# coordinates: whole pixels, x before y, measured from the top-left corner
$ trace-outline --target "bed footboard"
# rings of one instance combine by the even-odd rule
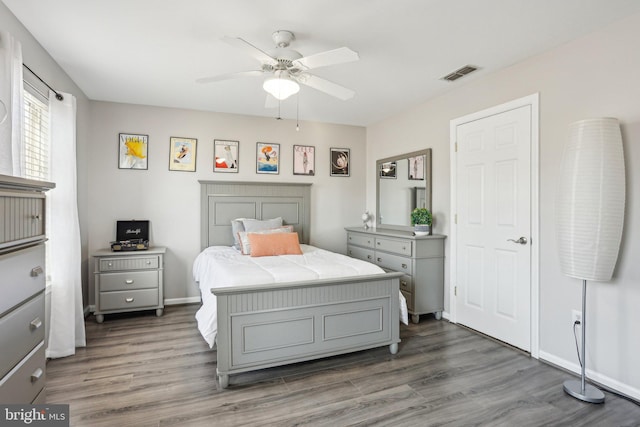
[[[376,275],[308,282],[275,284],[266,286],[254,286],[211,289],[217,298],[218,327],[217,340],[217,375],[222,388],[227,388],[231,374],[299,362],[388,345],[392,354],[397,353],[399,340],[399,278],[402,273],[388,273]]]

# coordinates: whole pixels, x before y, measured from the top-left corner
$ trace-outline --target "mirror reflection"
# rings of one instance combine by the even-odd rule
[[[376,164],[377,170],[377,209],[376,222],[378,226],[383,226],[387,228],[403,228],[411,227],[410,212],[417,207],[424,207],[431,210],[431,149],[428,149],[378,160]]]

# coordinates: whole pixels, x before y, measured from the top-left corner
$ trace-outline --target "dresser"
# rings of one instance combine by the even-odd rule
[[[103,323],[105,314],[156,309],[156,316],[162,316],[164,307],[163,282],[163,270],[166,247],[152,247],[147,250],[114,252],[109,249],[99,250],[93,254],[94,261],[95,289],[95,307],[94,314],[98,323]]]
[[[351,227],[346,229],[347,233],[347,254],[352,257],[364,260],[378,265],[383,269],[405,273],[400,279],[400,289],[407,301],[408,311],[411,316],[412,322],[418,323],[420,314],[434,313],[436,319],[440,319],[444,308],[444,243],[445,235],[414,236],[412,232],[391,229]]]
[[[4,404],[45,404],[46,359],[45,354],[45,215],[45,191],[55,187],[52,183],[24,179],[0,175],[0,401]]]

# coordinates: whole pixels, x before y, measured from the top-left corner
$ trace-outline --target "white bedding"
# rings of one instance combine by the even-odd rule
[[[301,244],[303,255],[288,255],[261,257],[250,257],[231,247],[221,246],[212,246],[201,252],[194,261],[193,270],[194,280],[199,283],[203,304],[196,314],[199,329],[206,342],[213,348],[217,331],[216,297],[211,293],[211,288],[247,285],[253,285],[302,281],[385,273],[380,267],[370,263],[307,245]],[[408,315],[405,297],[400,292],[400,316],[403,323],[408,325]]]

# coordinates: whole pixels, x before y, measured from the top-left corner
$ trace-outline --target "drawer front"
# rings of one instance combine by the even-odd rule
[[[380,266],[394,271],[406,273],[411,275],[412,269],[412,259],[408,258],[376,251],[375,259],[376,261],[375,263]]]
[[[99,275],[99,291],[114,291],[138,289],[158,288],[159,279],[157,270],[155,271],[137,271],[113,273],[104,273]]]
[[[46,365],[44,343],[42,343],[24,359],[0,381],[0,401],[4,404],[30,404],[38,395],[44,387],[46,380],[45,363]]]
[[[0,220],[0,247],[5,246],[9,243],[26,239],[30,240],[44,237],[45,232],[44,203],[44,196],[29,195],[28,197],[4,194],[0,194],[0,210],[3,214]]]
[[[348,233],[347,238],[347,243],[349,244],[372,248],[374,247],[374,237],[362,234],[352,233]]]
[[[19,304],[24,300],[44,290],[45,286],[45,275],[44,271],[45,263],[45,253],[44,244],[39,245],[8,253],[0,256],[0,270],[2,273],[2,279],[0,283],[0,315],[7,312],[11,309]]]
[[[412,255],[412,245],[410,241],[404,240],[400,240],[381,238],[376,238],[376,249],[401,255],[410,256]]]
[[[122,256],[123,257],[105,258],[100,259],[99,264],[99,270],[102,271],[138,270],[145,269],[157,269],[159,266],[159,256],[137,257]]]
[[[405,291],[401,291],[402,295],[405,297],[407,305],[408,310],[410,311],[414,311],[414,307],[415,307],[414,303],[413,294]]]
[[[124,310],[148,307],[157,307],[159,304],[159,294],[158,289],[145,289],[143,290],[120,291],[108,292],[100,292],[99,311]]]
[[[347,248],[347,252],[350,257],[356,258],[373,263],[375,258],[374,257],[374,251],[370,249],[367,249],[356,246],[348,245]]]
[[[44,292],[40,295],[15,309],[0,319],[0,343],[2,343],[2,351],[0,351],[0,377],[6,375],[12,368],[18,364],[20,360],[41,342],[44,340],[44,325],[45,313]]]
[[[399,281],[400,289],[407,292],[413,293],[413,284],[412,277],[408,275],[405,275],[400,277]]]

